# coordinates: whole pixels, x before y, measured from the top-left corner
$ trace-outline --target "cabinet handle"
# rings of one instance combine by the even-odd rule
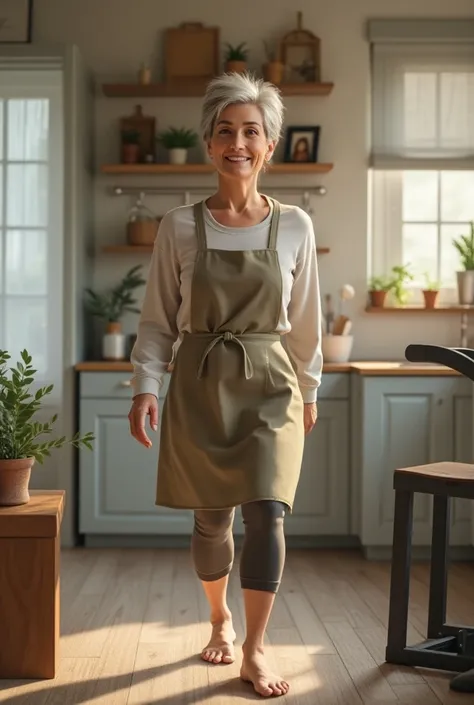
[[[131,387],[131,380],[125,380],[121,382],[120,381],[120,386],[123,387]]]

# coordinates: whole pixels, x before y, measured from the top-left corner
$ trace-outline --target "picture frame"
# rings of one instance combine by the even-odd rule
[[[284,159],[285,163],[314,163],[318,161],[320,130],[320,126],[289,126],[286,131]]]
[[[32,39],[32,28],[33,0],[0,0],[0,44],[18,44],[31,43]]]

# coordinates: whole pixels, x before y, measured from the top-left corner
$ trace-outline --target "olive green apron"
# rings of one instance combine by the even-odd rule
[[[276,247],[280,209],[278,202],[273,201],[268,247],[260,250],[230,251],[207,248],[203,202],[194,205],[198,247],[191,290],[191,333],[185,333],[177,353],[162,414],[156,505],[189,509],[223,509],[258,500],[271,499],[286,503],[291,513],[300,473],[304,441],[303,402],[293,367],[276,330],[282,306],[282,279]]]

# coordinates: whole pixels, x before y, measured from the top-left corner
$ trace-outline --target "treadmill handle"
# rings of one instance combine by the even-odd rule
[[[462,348],[451,348],[442,346],[425,344],[412,344],[407,346],[405,353],[406,359],[411,362],[424,362],[436,364],[448,367],[458,372],[464,376],[474,381],[474,350]]]

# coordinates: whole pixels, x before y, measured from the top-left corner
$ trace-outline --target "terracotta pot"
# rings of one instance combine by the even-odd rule
[[[247,62],[245,61],[228,61],[226,64],[226,72],[230,72],[243,73],[247,70]]]
[[[138,144],[122,144],[122,162],[130,164],[133,163],[138,163],[139,159],[140,148]]]
[[[439,293],[439,291],[435,290],[422,290],[423,296],[424,296],[425,308],[432,309],[436,307],[436,304]]]
[[[4,460],[0,460],[0,506],[13,506],[27,504],[31,498],[28,491],[31,469],[35,461],[35,458],[21,458],[23,459]]]
[[[275,61],[263,64],[263,72],[264,80],[276,85],[282,84],[284,69],[284,64],[280,62]]]
[[[369,292],[370,298],[370,302],[371,306],[376,307],[384,307],[386,298],[388,291],[382,291],[374,290]]]

